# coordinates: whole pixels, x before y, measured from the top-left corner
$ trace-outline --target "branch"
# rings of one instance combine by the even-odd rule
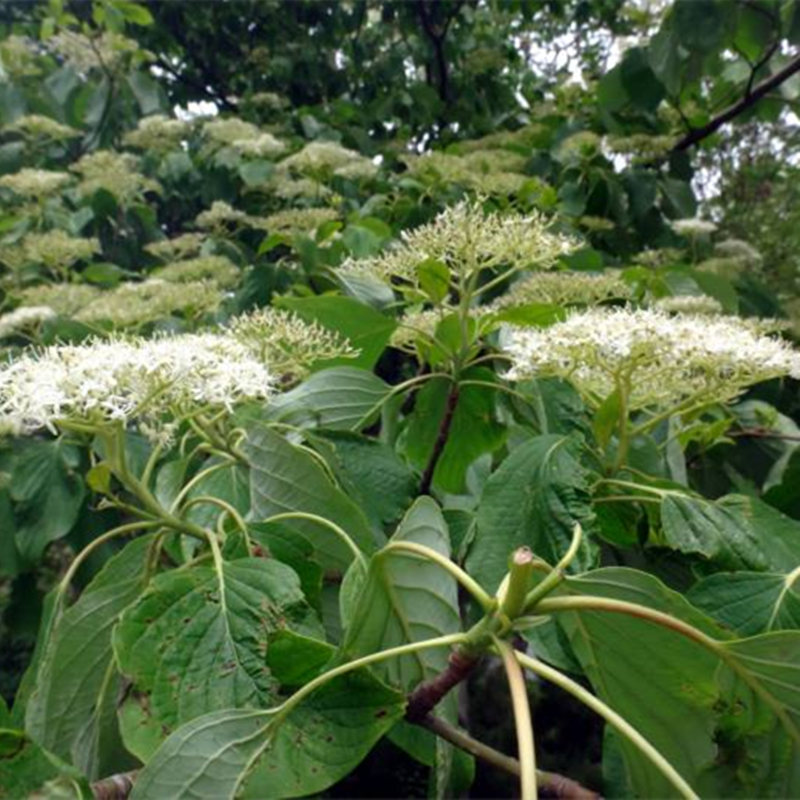
[[[416,723],[468,753],[516,777],[520,776],[520,765],[518,760],[506,755],[471,737],[467,733],[439,718],[429,715]],[[560,774],[537,770],[537,784],[541,796],[566,800],[599,800],[600,795],[584,787],[577,782]]]
[[[419,684],[410,695],[407,703],[406,718],[411,722],[421,724],[430,714],[434,708],[451,689],[466,679],[479,661],[479,657],[464,653],[460,649],[456,649],[449,655],[447,668],[432,678]]]
[[[137,775],[137,771],[130,771],[132,772],[121,773],[96,781],[91,784],[91,789],[95,800],[126,800],[132,790],[134,781]]]
[[[419,495],[429,494],[435,469],[445,447],[459,398],[459,384],[454,381],[447,398],[445,412],[440,424],[439,431],[421,481]]]
[[[774,439],[779,440],[800,442],[800,435],[794,434],[784,434],[778,431],[771,430],[763,427],[754,427],[752,428],[744,428],[738,431],[732,431],[727,434],[732,437]]]
[[[709,123],[688,133],[674,145],[673,152],[680,152],[686,150],[711,135],[726,123],[750,108],[771,91],[782,84],[800,70],[800,55],[796,55],[785,67],[752,88],[750,92],[730,107],[714,117]]]

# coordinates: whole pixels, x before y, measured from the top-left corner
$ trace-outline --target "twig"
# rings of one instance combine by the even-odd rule
[[[91,788],[95,800],[126,800],[132,790],[134,781],[138,773],[137,771],[131,771],[110,776],[92,783]]]
[[[482,760],[516,777],[520,776],[520,765],[518,760],[506,755],[471,737],[467,733],[439,718],[429,715],[417,723],[441,738]],[[540,796],[554,798],[561,800],[599,800],[600,795],[571,779],[556,773],[537,770],[537,783]]]
[[[673,152],[683,151],[698,143],[715,132],[726,123],[750,108],[771,91],[782,84],[800,70],[800,55],[796,55],[785,67],[755,86],[751,87],[751,91],[727,109],[718,114],[707,124],[690,132],[680,139],[672,148]]]
[[[417,723],[426,718],[434,708],[451,689],[466,679],[478,662],[480,658],[456,649],[449,656],[447,668],[437,675],[429,680],[419,684],[410,695],[407,704],[406,717],[409,721]]]
[[[761,438],[800,442],[800,435],[794,434],[785,434],[762,427],[755,427],[751,428],[744,428],[738,431],[730,431],[727,435],[736,438]]]
[[[438,433],[428,462],[422,477],[419,493],[422,495],[429,494],[435,469],[445,447],[459,398],[459,386],[458,382],[453,382],[446,401],[445,412],[440,424]]]

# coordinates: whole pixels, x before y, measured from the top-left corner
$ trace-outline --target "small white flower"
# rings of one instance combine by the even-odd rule
[[[675,220],[670,223],[674,231],[678,234],[692,238],[711,234],[717,230],[717,226],[712,222],[696,218],[688,218],[686,219]]]
[[[22,306],[0,316],[0,339],[22,332],[33,330],[39,327],[43,322],[56,316],[52,308],[45,306]]]

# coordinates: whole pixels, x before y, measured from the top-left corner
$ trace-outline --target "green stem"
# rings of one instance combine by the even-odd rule
[[[352,539],[340,526],[325,518],[309,512],[284,512],[273,515],[261,521],[263,524],[293,519],[313,522],[327,528],[337,535],[338,538],[344,542],[352,553],[355,559],[366,569],[367,563],[364,555],[360,549]]]
[[[700,800],[690,786],[653,745],[622,717],[579,684],[557,670],[532,657],[517,652],[513,654],[519,663],[537,675],[549,681],[570,694],[594,711],[631,743],[659,770],[684,798],[691,800]]]
[[[680,634],[707,649],[726,664],[755,694],[759,696],[781,722],[793,740],[800,746],[800,730],[787,712],[786,708],[742,667],[735,657],[730,654],[724,644],[677,618],[659,611],[634,603],[607,598],[579,596],[545,599],[539,602],[536,609],[538,615],[562,611],[580,611],[580,610],[622,613],[658,624]]]
[[[228,461],[217,463],[200,471],[187,482],[181,489],[170,506],[169,513],[175,513],[186,496],[197,484],[215,472],[221,469],[233,466],[236,462],[232,460]]]
[[[373,414],[380,410],[384,404],[390,400],[393,396],[428,380],[441,377],[447,378],[451,376],[447,373],[441,373],[437,372],[416,376],[401,383],[392,386],[388,393],[372,406],[367,413],[363,415],[356,425],[351,430],[359,430],[366,424]]]
[[[534,571],[534,555],[528,547],[519,547],[512,555],[508,577],[508,581],[504,581],[502,595],[497,595],[500,605],[499,612],[512,621],[523,611],[528,591]]]
[[[502,659],[508,681],[515,721],[520,767],[521,800],[537,800],[537,781],[535,748],[532,722],[526,684],[523,672],[512,648],[508,643],[493,636],[492,641]]]
[[[628,403],[628,399],[629,377],[624,380],[617,381],[617,389],[620,398],[618,424],[618,441],[617,452],[613,467],[613,473],[618,473],[625,463],[627,459],[630,439],[630,432],[628,422],[628,416],[629,412]]]
[[[467,573],[451,560],[437,551],[424,545],[406,541],[390,542],[380,552],[402,551],[412,553],[426,559],[433,561],[451,574],[475,599],[487,613],[496,608],[497,601],[490,595]]]
[[[244,535],[248,538],[248,529],[240,513],[228,502],[212,496],[203,495],[192,498],[183,506],[182,511],[185,512],[192,506],[205,503],[217,506],[230,515]]]
[[[564,580],[566,570],[572,562],[577,554],[582,540],[582,527],[577,522],[573,529],[573,536],[569,548],[554,568],[526,597],[524,607],[527,610],[531,609]]]

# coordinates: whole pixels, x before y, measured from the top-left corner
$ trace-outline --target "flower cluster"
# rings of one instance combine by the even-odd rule
[[[274,213],[260,220],[259,226],[270,232],[292,233],[297,232],[311,232],[326,223],[337,219],[339,215],[335,209],[329,208],[309,208],[307,209],[288,209]]]
[[[389,343],[392,347],[411,352],[415,341],[420,338],[431,341],[439,324],[446,315],[455,311],[454,307],[445,305],[435,308],[409,311],[400,318],[398,325],[392,333]]]
[[[537,303],[560,305],[594,305],[610,300],[623,300],[632,298],[632,287],[615,272],[597,273],[587,273],[571,271],[551,271],[532,274],[514,284],[510,290],[492,303],[493,308],[499,309]]]
[[[114,289],[98,293],[92,301],[75,313],[74,318],[88,324],[110,321],[116,327],[126,327],[142,325],[177,314],[187,317],[195,317],[217,308],[224,297],[217,285],[208,281],[194,281],[179,284],[152,278],[141,283],[125,282]]]
[[[717,230],[717,226],[712,222],[696,218],[686,218],[672,221],[671,226],[677,234],[691,238],[695,238],[712,234]]]
[[[102,294],[102,290],[88,284],[70,283],[63,284],[43,284],[27,287],[19,293],[24,306],[44,306],[50,308],[57,314],[67,316],[73,316],[82,309],[94,301]]]
[[[47,306],[23,306],[0,316],[0,339],[7,338],[16,334],[35,330],[40,327],[42,323],[55,316],[55,312]]]
[[[183,283],[201,281],[207,281],[221,288],[227,288],[237,284],[241,276],[241,271],[234,263],[224,256],[211,255],[178,261],[157,269],[151,273],[151,278],[176,283]]]
[[[102,150],[84,156],[72,166],[71,170],[81,175],[82,180],[78,187],[79,194],[84,197],[90,196],[100,189],[107,191],[123,204],[142,198],[146,192],[161,192],[158,182],[143,175],[137,171],[138,163],[136,157],[128,153],[119,153],[108,150]]]
[[[35,45],[31,39],[13,34],[0,41],[0,66],[5,74],[13,78],[31,77],[40,74],[40,69],[37,63],[34,50]]]
[[[28,138],[36,139],[37,138],[58,140],[71,138],[81,135],[81,132],[70,126],[61,123],[49,117],[36,114],[29,114],[21,117],[5,127],[7,131],[17,132]]]
[[[718,315],[723,313],[723,306],[715,299],[705,295],[676,295],[658,299],[653,305],[657,309],[669,313],[703,315]]]
[[[686,404],[729,401],[750,385],[773,378],[788,375],[800,379],[800,354],[781,340],[760,335],[737,317],[673,316],[658,310],[640,310],[596,308],[573,314],[564,321],[544,329],[511,329],[505,347],[512,358],[511,380],[540,376],[556,376],[569,380],[592,405],[596,406],[621,385],[625,385],[630,409],[671,409]]]
[[[7,248],[2,255],[2,260],[14,270],[28,264],[42,267],[55,276],[62,278],[66,277],[70,267],[77,262],[91,259],[100,249],[99,241],[95,238],[72,237],[60,228],[43,233],[28,234],[15,248]]]
[[[284,159],[280,163],[281,169],[308,175],[316,175],[329,172],[344,177],[355,178],[370,177],[376,173],[378,168],[371,160],[359,153],[344,147],[335,142],[323,141],[309,142],[300,150]]]
[[[529,177],[521,173],[526,160],[522,155],[506,150],[487,150],[477,149],[462,156],[434,151],[421,156],[407,156],[403,158],[411,175],[415,178],[427,183],[454,183],[482,194],[508,195],[517,192]]]
[[[242,155],[252,157],[271,159],[275,158],[283,153],[286,149],[286,144],[268,132],[263,132],[258,134],[255,138],[249,138],[235,139],[229,144]]]
[[[741,260],[745,266],[757,269],[761,267],[763,263],[763,258],[760,252],[746,241],[735,239],[726,239],[715,244],[714,249],[715,254],[723,258],[733,258]]]
[[[160,114],[156,114],[140,119],[136,129],[125,134],[123,138],[123,143],[128,146],[147,151],[163,152],[176,148],[189,134],[191,130],[191,124],[187,121],[171,118]]]
[[[123,64],[128,57],[135,54],[145,57],[149,55],[146,51],[141,51],[136,41],[127,38],[117,33],[107,31],[98,36],[90,37],[73,31],[63,30],[47,40],[47,46],[61,57],[77,71],[84,71],[95,68],[114,71]]]
[[[183,259],[198,255],[206,238],[205,234],[199,233],[184,233],[172,238],[154,242],[145,245],[144,250],[161,260]]]
[[[324,359],[356,357],[360,353],[336,332],[326,328],[315,322],[307,322],[292,312],[270,307],[266,307],[235,318],[229,328],[231,335],[244,344],[261,359],[268,361],[275,371],[283,376],[284,380],[302,377],[313,363]]]
[[[54,194],[70,183],[71,177],[68,173],[34,168],[23,168],[17,172],[0,177],[0,187],[6,187],[18,195],[30,198],[42,198]]]
[[[0,368],[0,426],[23,433],[54,427],[61,421],[78,421],[101,426],[111,423],[139,425],[148,435],[168,436],[175,419],[198,408],[230,408],[242,401],[267,399],[273,392],[275,380],[271,369],[247,347],[229,335],[208,333],[146,339],[139,338],[99,340],[80,345],[60,345],[24,355]]]
[[[308,178],[293,178],[284,172],[280,172],[261,188],[267,189],[277,197],[284,200],[295,200],[299,198],[306,198],[318,200],[330,196],[331,190],[321,182]]]
[[[233,229],[243,226],[251,225],[252,219],[246,212],[236,209],[224,201],[214,201],[210,208],[200,213],[195,219],[194,223],[196,227],[223,235]]]
[[[561,255],[568,253],[575,246],[573,241],[552,231],[549,224],[541,215],[534,213],[529,215],[485,213],[480,203],[464,201],[445,210],[432,222],[402,233],[399,246],[373,258],[346,261],[341,269],[346,273],[374,276],[385,280],[396,279],[416,286],[418,265],[430,258],[445,264],[456,282],[465,281],[484,269],[501,268],[520,270],[528,267],[551,268]]]

